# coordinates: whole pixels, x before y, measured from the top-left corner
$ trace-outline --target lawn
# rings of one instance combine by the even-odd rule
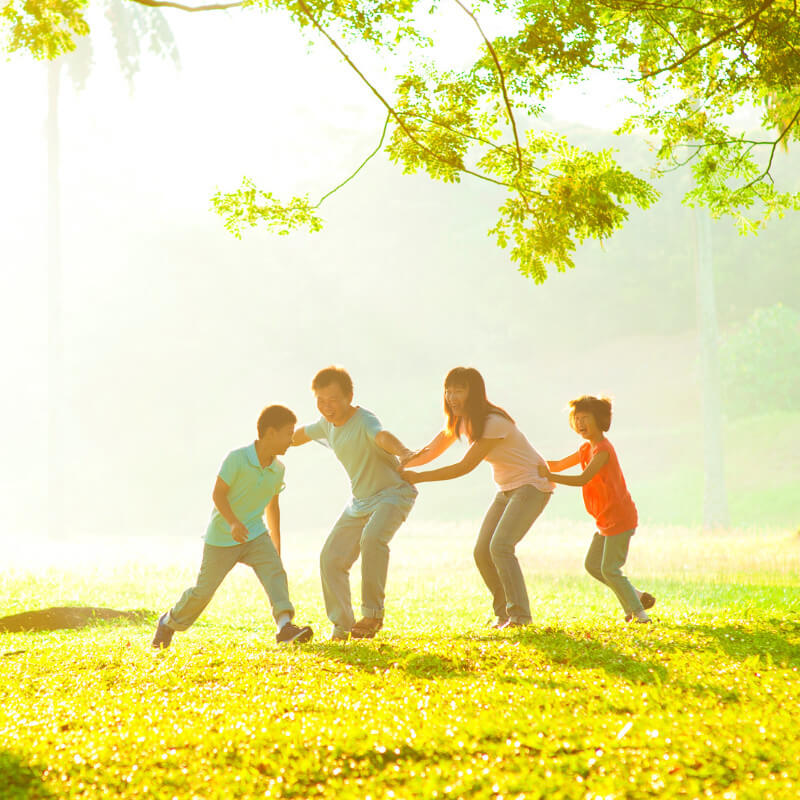
[[[309,646],[278,648],[260,588],[245,567],[234,570],[199,623],[161,654],[149,650],[155,614],[177,599],[199,564],[200,542],[3,542],[9,558],[0,580],[0,616],[55,605],[91,605],[152,611],[147,623],[106,623],[76,630],[0,634],[0,797],[311,798],[644,798],[649,797],[800,798],[800,737],[796,736],[800,683],[800,537],[791,531],[751,529],[712,534],[681,528],[643,528],[634,539],[628,572],[638,586],[657,594],[653,626],[626,625],[609,592],[581,572],[587,527],[542,522],[520,547],[534,610],[534,625],[518,632],[495,632],[485,627],[490,605],[471,560],[472,526],[425,526],[412,520],[395,542],[390,573],[387,625],[373,642],[330,643],[314,564],[323,532],[285,541],[285,558],[299,620],[313,624],[317,635]]]

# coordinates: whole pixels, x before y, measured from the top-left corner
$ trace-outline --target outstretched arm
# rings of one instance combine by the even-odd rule
[[[539,472],[540,476],[545,477],[554,482],[559,484],[571,486],[583,486],[593,479],[602,468],[608,462],[609,456],[608,451],[600,451],[591,460],[584,471],[579,475],[573,475],[565,476],[555,475],[543,465],[539,465]]]
[[[421,472],[402,470],[401,475],[408,483],[415,483],[447,480],[459,477],[472,471],[502,439],[491,439],[483,438],[476,441],[470,448],[460,462],[443,468]]]
[[[548,461],[547,463],[548,467],[551,472],[559,472],[577,465],[580,463],[580,451],[576,451],[572,454],[558,461]]]
[[[291,442],[292,446],[298,446],[310,442],[311,438],[307,434],[304,427],[298,427],[295,431]]]
[[[388,431],[382,430],[375,435],[375,440],[376,444],[391,455],[395,455],[402,460],[407,460],[413,453],[396,437]]]
[[[404,467],[409,467],[420,466],[430,462],[439,456],[452,445],[456,437],[451,434],[446,430],[443,430],[427,445],[414,453],[408,460],[402,462]]]

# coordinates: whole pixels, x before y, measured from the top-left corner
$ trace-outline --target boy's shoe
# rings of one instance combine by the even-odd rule
[[[515,628],[521,628],[525,627],[531,623],[520,622],[512,619],[508,619],[502,624],[497,626],[499,630],[507,630]]]
[[[656,601],[655,597],[647,592],[642,592],[640,599],[643,609],[647,610],[654,606]]]
[[[157,628],[152,641],[151,646],[155,649],[165,649],[169,647],[172,638],[175,631],[165,624],[167,614],[165,613],[159,618]]]
[[[311,640],[313,636],[313,629],[309,626],[299,627],[288,621],[276,634],[276,642],[280,644],[285,643],[305,643]]]
[[[376,618],[364,617],[355,623],[350,632],[350,636],[355,639],[373,638],[383,626],[383,618]]]
[[[334,642],[341,641],[347,641],[350,637],[350,632],[343,632],[338,630],[334,627],[329,640]]]

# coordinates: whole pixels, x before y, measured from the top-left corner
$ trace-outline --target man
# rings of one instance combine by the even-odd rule
[[[352,499],[334,526],[322,550],[320,561],[322,585],[327,614],[333,625],[332,639],[373,638],[383,625],[385,588],[389,557],[389,543],[413,506],[418,490],[400,478],[398,458],[407,459],[413,455],[397,438],[383,428],[377,417],[367,410],[353,404],[353,384],[350,376],[342,367],[329,367],[318,372],[311,384],[322,417],[318,422],[298,428],[291,444],[300,445],[315,439],[330,447],[347,472],[351,483]],[[349,570],[360,554],[362,561],[362,618],[356,623],[351,603]]]
[[[287,578],[280,557],[280,514],[278,496],[282,490],[285,467],[275,456],[285,453],[292,441],[296,419],[292,411],[281,405],[272,405],[263,410],[257,422],[258,439],[254,443],[230,452],[221,466],[212,495],[214,508],[205,536],[202,562],[196,585],[186,590],[172,609],[161,616],[151,645],[158,650],[168,647],[175,631],[187,630],[201,614],[230,570],[240,561],[252,567],[267,593],[278,629],[275,640],[279,643],[302,643],[311,640],[314,631],[308,626],[298,627],[291,622],[295,612],[289,597]],[[264,524],[265,509],[269,528]]]

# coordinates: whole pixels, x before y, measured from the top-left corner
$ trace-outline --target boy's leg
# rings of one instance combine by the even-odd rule
[[[385,502],[380,504],[368,518],[360,539],[362,582],[362,617],[382,620],[384,613],[385,589],[388,571],[389,555],[389,543],[408,515],[409,508],[391,503]]]
[[[186,590],[176,604],[167,614],[164,623],[174,631],[184,631],[190,627],[210,602],[216,590],[229,572],[237,562],[242,551],[242,545],[223,547],[205,544],[200,571],[195,586]]]
[[[602,583],[606,584],[606,580],[603,576],[602,569],[603,556],[606,536],[604,537],[598,533],[594,533],[590,546],[586,554],[584,566],[587,572],[594,578]]]
[[[359,544],[363,528],[367,522],[367,517],[355,517],[345,511],[337,521],[323,547],[320,557],[321,580],[327,616],[334,625],[334,635],[346,636],[355,623],[351,600],[349,577],[349,571],[359,554]]]
[[[508,503],[508,498],[500,491],[484,517],[474,549],[474,559],[483,580],[492,595],[494,612],[498,620],[507,620],[507,601],[503,585],[492,558],[490,550],[491,541],[499,522]]]
[[[635,614],[642,611],[642,605],[635,589],[624,575],[621,568],[627,559],[629,544],[633,531],[629,531],[611,536],[603,537],[605,539],[601,569],[604,580],[616,594],[626,614]]]
[[[267,593],[271,606],[273,616],[276,622],[282,614],[288,614],[291,619],[294,615],[294,608],[289,598],[288,581],[282,562],[268,534],[265,533],[250,541],[245,544],[243,553],[240,558],[241,562],[253,568],[258,579]]]
[[[503,587],[507,603],[505,611],[508,618],[515,623],[527,624],[532,620],[528,597],[523,574],[515,553],[516,544],[523,538],[549,501],[551,494],[542,492],[529,484],[511,491],[508,503],[498,524],[490,543],[490,553]]]

